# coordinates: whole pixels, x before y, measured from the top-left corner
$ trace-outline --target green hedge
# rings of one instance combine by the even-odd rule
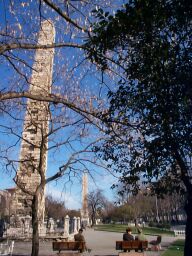
[[[161,223],[149,222],[148,226],[149,224],[149,227],[155,227],[165,229],[170,229],[171,227],[172,226],[168,223]]]

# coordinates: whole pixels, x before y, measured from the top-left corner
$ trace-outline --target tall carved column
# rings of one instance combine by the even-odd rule
[[[41,165],[41,170],[44,176],[45,175],[47,166],[47,146],[48,140],[47,136],[49,129],[49,104],[45,102],[28,99],[24,123],[20,153],[20,164],[17,173],[17,182],[19,186],[16,191],[15,200],[15,214],[21,216],[31,214],[31,196],[23,191],[21,187],[28,191],[34,192],[40,183],[41,177],[39,173],[39,168]],[[51,49],[40,49],[36,50],[35,57],[29,90],[31,94],[38,95],[47,95],[51,92],[52,76],[53,67],[54,49],[50,48]],[[46,45],[54,43],[55,31],[53,24],[49,20],[42,22],[40,31],[38,37],[38,45]],[[45,203],[44,192],[42,192],[40,200],[40,207],[38,210],[39,220],[41,224],[44,219],[44,213]]]
[[[89,220],[88,203],[88,198],[87,200],[88,192],[88,180],[87,173],[85,172],[83,173],[82,184],[82,205],[81,216],[81,220],[82,224],[86,226],[89,225]]]

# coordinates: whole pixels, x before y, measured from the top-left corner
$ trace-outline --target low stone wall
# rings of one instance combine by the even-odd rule
[[[43,238],[48,237],[61,237],[68,238],[68,240],[73,240],[74,234],[76,234],[80,228],[81,226],[81,222],[80,217],[75,217],[71,219],[70,219],[68,215],[64,218],[64,224],[62,229],[62,227],[58,228],[56,222],[52,219],[49,220],[48,223],[46,221],[43,226],[42,224],[39,228],[39,236]],[[21,223],[20,227],[10,225],[7,228],[6,232],[4,232],[4,237],[6,237],[15,238],[15,239],[24,237],[25,239],[29,238],[29,240],[32,236],[31,217],[27,216],[27,218],[23,217]]]

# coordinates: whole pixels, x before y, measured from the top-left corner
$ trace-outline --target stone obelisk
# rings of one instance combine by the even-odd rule
[[[83,173],[82,182],[82,202],[81,217],[81,221],[84,226],[90,225],[89,224],[89,220],[88,203],[88,197],[87,199],[88,193],[88,180],[87,173],[85,172]]]
[[[42,172],[45,176],[47,165],[47,151],[46,151],[48,140],[47,136],[49,129],[49,104],[46,102],[28,99],[27,104],[27,108],[25,116],[20,153],[20,158],[19,160],[20,164],[18,169],[16,178],[18,185],[16,189],[15,199],[15,214],[18,216],[22,216],[31,215],[31,208],[32,198],[29,193],[24,193],[25,190],[34,193],[41,180],[39,169],[40,165]],[[38,96],[47,96],[51,91],[54,52],[54,48],[44,49],[37,49],[35,53],[35,57],[33,66],[29,91],[32,94]],[[55,30],[53,24],[48,20],[41,23],[41,29],[39,33],[37,45],[50,45],[54,43],[55,35]],[[44,199],[44,191],[41,195],[41,206],[38,210],[38,214],[40,223],[44,221],[44,210],[45,206]]]

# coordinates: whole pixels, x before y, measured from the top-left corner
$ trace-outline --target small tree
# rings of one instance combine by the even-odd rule
[[[102,219],[103,223],[111,223],[113,218],[113,215],[116,209],[116,208],[113,202],[107,201],[105,202],[105,206],[102,212]]]
[[[93,227],[96,223],[96,221],[97,217],[101,216],[102,209],[104,208],[106,199],[105,198],[102,192],[102,191],[97,189],[96,191],[93,191],[89,193],[87,198],[88,202],[88,204],[89,212],[91,216],[92,225]]]
[[[59,200],[54,199],[51,195],[47,195],[45,199],[45,212],[47,219],[52,218],[56,220],[59,219],[61,220],[66,214],[67,210],[66,210],[64,202],[63,202]]]

